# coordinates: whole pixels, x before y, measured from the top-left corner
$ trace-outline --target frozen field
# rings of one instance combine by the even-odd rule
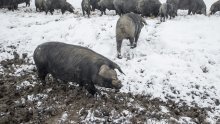
[[[34,1],[32,0],[31,7],[26,8],[21,4],[18,11],[12,12],[5,9],[0,9],[0,61],[8,59],[14,59],[13,51],[16,51],[21,57],[23,53],[27,53],[27,61],[32,64],[23,64],[16,66],[11,66],[16,69],[7,75],[19,77],[26,72],[32,73],[32,77],[35,81],[25,80],[19,80],[12,84],[17,87],[23,87],[30,86],[34,88],[37,83],[36,78],[36,74],[32,71],[35,66],[33,64],[32,54],[37,45],[50,41],[58,41],[87,47],[105,56],[119,65],[126,75],[118,74],[123,83],[123,87],[120,91],[121,94],[127,94],[149,96],[149,100],[160,99],[158,100],[167,104],[170,100],[178,108],[185,106],[199,108],[198,110],[205,111],[202,115],[197,117],[187,116],[189,114],[175,114],[179,116],[174,118],[169,105],[159,104],[160,109],[154,113],[166,113],[177,122],[184,123],[192,122],[201,123],[200,118],[204,118],[203,122],[216,123],[220,117],[220,26],[220,13],[211,16],[197,15],[187,15],[187,11],[178,11],[179,15],[175,18],[160,24],[159,18],[145,18],[148,25],[143,28],[136,48],[132,49],[128,46],[129,42],[125,39],[122,45],[122,59],[116,59],[116,44],[115,35],[116,23],[119,17],[112,11],[107,11],[107,15],[99,17],[100,11],[92,12],[91,18],[83,17],[80,7],[81,1],[77,0],[68,0],[75,8],[75,14],[71,14],[67,12],[63,15],[56,11],[54,15],[45,15],[45,13],[36,13],[34,5]],[[125,108],[121,111],[123,114],[113,121],[115,123],[123,117],[122,122],[127,123],[133,123],[130,119],[134,113]],[[68,109],[64,107],[65,109],[60,110],[61,115],[57,114],[54,118],[58,118],[60,124],[63,121],[70,120],[70,115]],[[97,118],[92,111],[96,111],[93,109],[87,109],[87,114],[84,118],[79,120],[83,122],[96,122]],[[168,123],[167,118],[155,120],[155,118],[147,117],[145,123]],[[33,101],[33,98],[29,98],[32,94],[27,94],[15,99],[18,100]],[[6,76],[6,70],[1,62],[0,71],[2,78]],[[204,0],[208,10],[213,2],[213,0]],[[37,96],[40,96],[34,92],[36,96],[36,104],[45,98],[39,100]],[[41,91],[44,95],[48,96],[51,92]],[[139,104],[137,108],[141,109],[143,106]],[[73,119],[69,122],[75,123],[75,119]],[[39,107],[45,105],[39,103]],[[4,116],[4,111],[0,116]],[[83,107],[77,109],[82,110]],[[103,118],[100,118],[101,123]],[[83,98],[87,98],[85,95]]]

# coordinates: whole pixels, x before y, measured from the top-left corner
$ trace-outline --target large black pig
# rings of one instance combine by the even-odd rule
[[[138,6],[139,12],[142,16],[152,16],[152,15],[156,17],[159,15],[159,9],[161,5],[161,2],[158,0],[139,0]]]
[[[117,69],[122,73],[123,73],[119,66],[115,63],[103,56],[87,48],[79,46],[67,44],[59,42],[48,42],[40,45],[36,48],[33,55],[35,63],[37,67],[38,73],[39,78],[44,82],[45,82],[45,78],[48,73],[52,74],[53,77],[61,80],[67,82],[67,81],[76,82],[81,86],[84,86],[87,90],[87,91],[93,95],[95,94],[97,90],[96,89],[94,85],[95,84],[105,87],[110,88],[121,89],[122,85],[120,80],[118,80],[116,71],[113,69]]]
[[[113,3],[116,10],[116,14],[117,13],[120,15],[131,12],[138,13],[139,8],[138,10],[138,4],[140,0],[114,0]]]
[[[220,11],[220,0],[217,1],[211,5],[210,12],[210,14],[214,14],[218,11]]]

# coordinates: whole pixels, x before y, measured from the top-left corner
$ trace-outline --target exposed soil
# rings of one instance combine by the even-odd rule
[[[25,53],[20,56],[17,52],[13,52],[14,58],[1,61],[0,64],[3,71],[0,74],[0,123],[50,123],[48,124],[57,123],[80,123],[94,122],[99,123],[103,122],[120,123],[126,122],[127,123],[141,123],[146,122],[150,119],[156,121],[160,121],[162,120],[169,123],[178,123],[177,120],[181,117],[189,117],[196,123],[206,123],[205,120],[207,116],[207,112],[212,110],[210,108],[190,107],[183,102],[181,103],[176,103],[170,100],[163,102],[158,98],[153,98],[149,95],[133,95],[130,93],[122,93],[109,89],[105,89],[99,88],[102,95],[92,96],[84,89],[80,89],[76,84],[72,83],[66,84],[55,80],[50,76],[47,77],[47,85],[42,85],[40,80],[38,80],[35,66],[30,60]],[[162,106],[168,109],[167,113],[162,110]],[[32,67],[27,69],[22,69],[23,66]]]

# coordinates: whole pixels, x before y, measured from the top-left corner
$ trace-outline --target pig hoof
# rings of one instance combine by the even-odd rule
[[[135,49],[137,45],[135,42],[133,46]]]
[[[122,56],[120,55],[117,56],[118,59],[122,59]]]
[[[130,49],[134,49],[136,46],[136,45],[134,45],[130,47],[132,48]]]

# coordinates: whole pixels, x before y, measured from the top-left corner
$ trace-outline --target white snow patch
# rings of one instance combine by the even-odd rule
[[[36,82],[29,83],[31,82],[28,81],[25,81],[21,82],[21,84],[16,86],[16,90],[18,90],[25,87],[30,86],[34,87],[36,83]]]
[[[41,93],[34,95],[35,94],[29,95],[27,97],[30,102],[31,101],[37,101],[47,98],[49,96],[46,94],[39,94]]]
[[[168,113],[169,111],[166,107],[162,106],[160,106],[162,112],[164,113]]]
[[[59,123],[63,123],[67,120],[68,116],[67,112],[66,111],[64,112],[63,113],[59,121]]]

